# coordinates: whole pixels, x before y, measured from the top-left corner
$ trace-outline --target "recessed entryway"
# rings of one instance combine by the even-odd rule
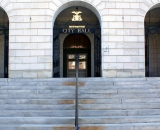
[[[86,69],[80,69],[79,73],[79,77],[101,77],[101,30],[99,21],[96,15],[90,10],[84,7],[79,7],[73,6],[62,11],[57,17],[54,24],[53,33],[54,31],[53,38],[53,77],[75,77],[75,74],[72,74],[76,71],[68,68],[69,66],[68,67],[69,62],[71,62],[70,56],[73,55],[75,56],[76,54],[81,57],[83,55],[85,55],[86,60],[85,58]],[[73,63],[71,64],[74,64],[74,60]]]
[[[79,73],[79,77],[91,77],[91,44],[89,39],[86,35],[82,34],[71,34],[73,35],[69,35],[65,40],[63,46],[63,76],[66,77],[75,77],[76,65],[76,55],[78,58],[78,63]]]

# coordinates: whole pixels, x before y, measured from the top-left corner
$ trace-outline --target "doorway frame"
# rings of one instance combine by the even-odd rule
[[[63,57],[64,59],[63,54],[63,47],[64,41],[67,37],[68,36],[71,34],[60,34],[60,39],[59,37],[60,41],[60,69],[61,67],[60,72],[60,77],[63,77]],[[91,48],[91,77],[94,77],[94,34],[92,33],[90,34],[85,34],[89,39],[90,40]]]
[[[152,14],[150,14],[152,10],[150,10],[147,12],[146,17],[147,16],[147,14],[149,15],[149,19],[150,20],[146,21],[146,18],[145,16],[144,22],[145,38],[145,77],[159,77],[157,76],[155,76],[151,75],[150,70],[151,70],[150,67],[151,66],[150,63],[151,65],[150,58],[151,60],[150,55],[151,57],[150,51],[151,47],[150,49],[151,44],[149,43],[151,43],[150,40],[152,35],[155,42],[156,40],[156,45],[158,41],[156,39],[153,35],[160,35],[160,21],[157,21],[153,23],[152,21],[151,23],[151,19],[150,15]],[[155,67],[156,69],[159,67]],[[157,74],[158,75],[158,73],[156,70]],[[146,24],[147,23],[149,24]]]

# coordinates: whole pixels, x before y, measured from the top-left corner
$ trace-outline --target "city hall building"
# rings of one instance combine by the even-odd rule
[[[160,77],[160,27],[160,5],[159,0],[109,0],[0,0],[0,78],[40,78],[75,77],[76,58],[78,58],[79,77]]]

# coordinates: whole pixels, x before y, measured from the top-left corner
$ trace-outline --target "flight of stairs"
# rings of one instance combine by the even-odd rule
[[[79,130],[160,130],[160,78],[80,78],[79,81]],[[75,78],[49,78],[47,79],[0,79],[0,130],[74,130],[75,114]]]

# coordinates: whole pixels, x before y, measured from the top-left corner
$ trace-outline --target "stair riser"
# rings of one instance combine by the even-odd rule
[[[0,104],[3,105],[3,104],[6,105],[28,105],[26,104],[31,105],[56,105],[75,104],[75,99],[8,99],[6,100],[0,99]],[[98,104],[96,105],[101,104],[129,104],[134,103],[138,104],[139,103],[143,104],[154,103],[159,103],[160,101],[160,99],[156,98],[148,99],[150,98],[144,98],[138,99],[140,98],[135,99],[131,98],[133,99],[79,99],[79,104]]]
[[[28,110],[24,111],[20,110],[15,111],[9,110],[4,110],[0,113],[0,117],[74,117],[75,115],[75,111],[73,110],[61,110],[63,111],[57,110],[50,110],[50,112],[46,111],[48,110],[41,111],[43,110]],[[80,117],[84,117],[101,116],[139,116],[156,115],[160,115],[160,111],[155,109],[151,110],[135,110],[131,111],[125,110],[118,110],[114,111],[110,110],[99,110],[95,111],[89,110],[79,110],[79,115]]]
[[[122,118],[115,118],[117,117],[113,118],[115,117],[108,118],[110,117],[106,118],[102,118],[104,117],[100,118],[92,117],[87,119],[83,118],[84,119],[79,119],[79,124],[119,124],[130,123],[128,124],[133,123],[151,123],[160,122],[160,118],[159,117],[155,118],[157,117],[150,117],[152,118],[146,117],[137,117],[137,118],[133,116],[134,117],[130,117],[130,118],[126,116],[125,118],[121,117]]]
[[[70,110],[72,111],[74,112],[68,112],[68,110],[66,110],[55,112],[54,110],[51,112],[36,112],[36,109],[35,112],[30,112],[30,110],[25,110],[28,112],[7,112],[7,111],[0,114],[0,117],[75,117],[75,113],[74,110]]]
[[[53,118],[25,118],[21,117],[23,118],[7,118],[9,119],[5,118],[1,119],[0,117],[0,125],[11,124],[15,124],[13,125],[20,124],[53,124],[51,125],[56,124],[73,124],[74,126],[75,119],[73,118],[68,118],[64,119],[63,116],[61,119],[55,118],[57,119]]]
[[[144,90],[151,89],[159,89],[160,87],[159,85],[151,84],[153,85],[149,84],[143,85],[139,84],[135,85],[134,84],[126,85],[104,85],[100,83],[98,84],[89,84],[82,86],[80,84],[79,89],[80,90],[87,90],[85,89],[90,90],[88,89],[93,90],[113,90],[117,89],[121,90],[126,89],[130,90],[133,89],[140,89]],[[0,85],[0,90],[75,90],[75,86],[77,85],[70,85],[64,86],[63,84],[57,85],[41,85],[35,86],[37,85],[32,86],[26,85],[13,85],[13,84],[9,86]]]
[[[127,81],[127,80],[125,81],[116,81],[118,82],[110,81],[95,81],[97,82],[93,81],[87,82],[88,81],[82,82],[84,81],[79,81],[79,86],[100,86],[98,85],[104,86],[113,85],[117,86],[115,85],[150,85],[154,84],[155,85],[159,85],[160,83],[160,81],[135,81],[137,82],[131,81]],[[68,81],[64,82],[66,81],[54,82],[56,81],[50,82],[33,81],[27,82],[26,81],[20,82],[2,82],[4,81],[0,82],[0,86],[47,86],[45,85],[50,86],[75,86],[76,84],[76,82],[74,81]]]
[[[123,126],[115,125],[117,126],[86,126],[88,125],[84,126],[79,126],[79,130],[159,130],[160,128],[159,124],[157,125],[152,125],[148,126],[142,125],[141,126],[137,125]],[[19,125],[21,126],[10,127],[12,126],[0,126],[0,130],[7,130],[5,129],[10,130],[75,130],[74,126],[70,127],[64,126],[63,125],[58,127],[59,126],[55,127],[57,126],[48,126],[48,127],[44,125],[40,126],[23,126]]]
[[[63,105],[68,104],[75,104],[75,99],[8,99],[6,100],[0,99],[0,104],[16,105],[29,104],[27,105],[32,104],[47,105],[56,105],[61,104],[59,105],[65,104]],[[79,99],[78,102],[79,100],[79,104],[121,104],[122,100],[120,99]],[[127,102],[126,100],[127,104],[130,101],[131,103],[132,99],[131,102],[130,100]]]
[[[83,89],[85,90],[79,89],[79,94],[123,94],[136,93],[134,94],[141,93],[143,94],[147,93],[145,94],[152,93],[160,93],[160,90],[158,89],[116,89],[108,90],[110,89],[104,90],[105,89],[101,90],[97,90]],[[54,89],[56,90],[0,90],[0,94],[13,94],[11,93],[18,94],[25,93],[36,94],[34,93],[39,94],[48,94],[63,93],[61,94],[66,93],[75,93],[75,89],[70,90],[66,90],[62,89],[63,90],[58,90]]]
[[[159,103],[155,104],[157,103],[151,105],[149,104],[106,104],[108,105],[104,104],[97,104],[99,105],[95,104],[96,105],[90,104],[79,104],[79,110],[127,110],[131,109],[129,110],[138,109],[160,109],[160,105]],[[22,105],[0,105],[0,110],[73,110],[75,109],[75,105],[73,104],[57,105],[36,105],[32,104],[28,105],[20,104]]]
[[[75,104],[75,100],[71,99],[66,99],[62,100],[58,99],[40,99],[38,100],[34,99],[36,100],[32,99],[9,99],[5,100],[1,99],[0,102],[0,104],[16,105],[18,106],[19,105],[26,105],[24,104],[28,105],[26,104],[31,105],[35,105],[33,104],[37,105],[35,104],[40,105],[58,105],[58,104],[60,105],[65,104],[63,105],[68,104]]]
[[[74,93],[70,94],[72,93],[66,93],[60,94],[62,93],[48,94],[31,94],[25,93],[17,94],[11,93],[13,94],[0,94],[0,99],[75,99],[75,95]],[[155,93],[141,94],[142,93],[138,94],[114,94],[110,93],[112,94],[80,94],[78,95],[79,99],[132,99],[137,98],[135,99],[140,98],[159,98],[160,96],[160,94],[159,93]]]
[[[160,122],[160,117],[129,117],[125,116],[127,117],[110,117],[106,118],[100,117],[83,118],[79,117],[79,124],[110,124],[116,124],[133,123],[151,123]],[[75,119],[73,118],[55,118],[50,118],[46,117],[40,118],[41,117],[36,118],[32,118],[28,117],[27,118],[19,117],[17,118],[0,118],[0,124],[4,125],[5,124],[36,124],[74,124]]]
[[[0,105],[0,110],[74,110],[75,109],[75,105],[18,105],[20,106],[14,105]]]
[[[62,94],[61,93],[59,94],[60,93],[52,94],[30,94],[22,93],[24,94],[20,93],[22,94],[10,94],[12,95],[8,94],[0,94],[0,99],[75,99],[75,94],[69,94],[71,93],[68,94],[64,94],[66,93]]]
[[[134,109],[160,109],[160,105],[159,103],[155,104],[157,103],[151,105],[149,104],[135,104],[131,103],[133,104],[106,104],[108,105],[104,104],[101,104],[97,105],[89,104],[81,105],[80,103],[79,108],[81,110],[127,110],[131,109],[129,110]]]

